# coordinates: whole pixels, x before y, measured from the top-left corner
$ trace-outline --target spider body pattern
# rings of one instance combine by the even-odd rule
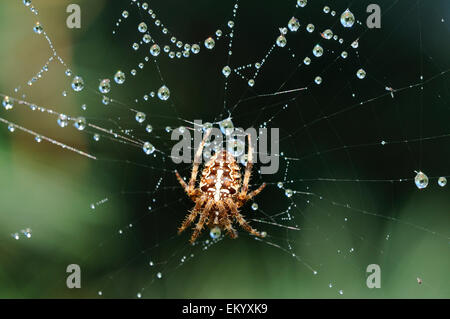
[[[178,230],[178,234],[182,232],[199,217],[198,221],[194,228],[194,231],[189,242],[194,243],[205,226],[209,228],[218,227],[226,232],[233,239],[237,237],[237,233],[232,224],[236,222],[245,230],[255,236],[262,237],[261,233],[251,227],[238,210],[250,199],[254,197],[262,191],[266,184],[262,184],[258,189],[248,193],[248,186],[253,165],[251,139],[248,134],[249,149],[247,162],[243,180],[241,185],[242,177],[239,166],[233,155],[225,150],[218,152],[212,156],[203,169],[198,187],[196,187],[196,182],[200,163],[199,163],[206,140],[212,131],[208,129],[195,155],[194,160],[191,177],[187,184],[177,172],[175,172],[178,180],[188,195],[195,204],[194,208],[186,217],[184,221]]]

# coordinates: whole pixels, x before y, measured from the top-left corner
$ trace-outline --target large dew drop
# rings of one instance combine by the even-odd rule
[[[352,12],[348,9],[346,9],[342,14],[340,18],[340,21],[342,25],[346,28],[348,28],[352,27],[355,21],[355,18]]]
[[[76,92],[79,92],[83,90],[84,86],[84,81],[80,76],[76,76],[73,80],[71,85],[72,89]]]
[[[104,94],[106,94],[110,92],[111,86],[110,81],[109,79],[105,79],[101,81],[99,85],[99,91]]]
[[[158,95],[159,99],[164,101],[168,100],[170,96],[170,92],[169,88],[164,85],[158,89]]]
[[[213,49],[215,45],[215,42],[213,38],[212,37],[208,37],[204,42],[205,47],[208,49]]]
[[[223,134],[228,135],[230,135],[234,130],[234,125],[231,119],[232,118],[227,118],[219,123],[219,126]]]
[[[313,48],[313,52],[314,56],[319,57],[321,57],[323,54],[323,48],[318,44]]]
[[[423,189],[427,187],[428,185],[429,180],[427,176],[427,175],[420,171],[419,171],[415,177],[415,182],[416,186],[420,189]]]
[[[149,155],[153,153],[155,151],[155,147],[150,143],[149,142],[145,142],[143,146],[143,150],[145,153],[145,154]]]
[[[216,226],[217,227],[213,227],[210,231],[210,236],[212,239],[216,239],[220,237],[221,235],[221,230],[220,228]]]
[[[120,71],[117,71],[114,77],[115,82],[118,84],[122,84],[124,83],[126,78],[125,73],[119,70]]]
[[[288,27],[290,31],[295,32],[299,29],[300,25],[299,20],[297,18],[293,17],[292,17],[288,23]]]

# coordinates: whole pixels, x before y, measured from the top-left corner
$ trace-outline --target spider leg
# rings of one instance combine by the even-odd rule
[[[235,229],[233,228],[226,209],[225,205],[221,202],[217,202],[216,204],[219,208],[220,216],[219,224],[224,227],[230,237],[230,238],[234,239],[237,238],[237,233]]]
[[[188,194],[192,193],[194,189],[197,176],[198,172],[198,169],[201,162],[200,160],[202,156],[203,150],[205,144],[207,139],[211,133],[212,129],[208,129],[206,132],[204,137],[201,143],[198,148],[194,158],[194,162],[190,180],[189,179],[188,188]]]
[[[254,197],[260,193],[266,186],[266,183],[263,183],[259,188],[251,192],[247,195],[246,200],[248,200]]]
[[[203,228],[209,217],[209,214],[214,204],[214,201],[210,200],[206,203],[206,204],[203,210],[201,211],[200,216],[199,222],[196,224],[195,229],[192,235],[190,240],[191,244],[194,243],[200,234]]]
[[[200,195],[201,192],[197,189],[194,189],[190,190],[188,186],[177,171],[175,171],[176,176],[179,182],[187,194],[195,201],[195,197]]]
[[[236,205],[234,203],[231,199],[226,200],[228,206],[230,207],[232,214],[241,227],[248,232],[254,235],[262,238],[263,237],[257,230],[253,229],[239,212]]]
[[[184,221],[178,230],[178,234],[182,233],[195,219],[200,211],[201,211],[201,208],[204,203],[206,199],[206,197],[202,197],[198,199],[194,208],[186,217]]]
[[[253,150],[251,142],[251,136],[252,135],[248,134],[248,143],[249,143],[247,163],[245,171],[244,178],[240,194],[239,193],[239,198],[243,200],[244,199],[246,198],[247,193],[248,189],[248,185],[250,180],[251,173],[253,165]]]

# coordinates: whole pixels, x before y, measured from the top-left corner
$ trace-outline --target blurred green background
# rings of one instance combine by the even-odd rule
[[[223,99],[232,105],[241,98],[275,91],[288,79],[286,89],[308,86],[316,74],[321,74],[326,83],[299,96],[295,102],[285,95],[244,102],[232,113],[234,124],[241,127],[258,126],[272,118],[269,125],[281,128],[281,150],[287,156],[303,159],[289,162],[286,187],[301,191],[310,191],[319,196],[295,195],[291,201],[275,183],[284,179],[287,162],[282,159],[280,171],[273,176],[253,175],[254,187],[264,181],[272,183],[256,200],[261,210],[253,213],[247,205],[244,214],[275,215],[295,205],[291,212],[300,231],[282,229],[263,224],[253,224],[270,235],[267,241],[279,245],[282,249],[254,240],[243,232],[237,241],[226,239],[207,249],[187,245],[189,235],[175,236],[177,227],[192,204],[184,195],[171,171],[176,168],[188,177],[190,167],[173,165],[165,154],[147,158],[141,150],[105,139],[96,144],[89,133],[58,127],[55,117],[16,105],[12,112],[0,111],[0,116],[100,157],[96,162],[45,142],[37,144],[30,135],[17,131],[11,134],[4,125],[0,133],[0,298],[78,298],[115,297],[134,298],[139,291],[147,298],[449,298],[449,187],[439,188],[434,177],[426,190],[419,191],[411,180],[404,182],[367,183],[355,181],[367,179],[395,180],[414,177],[414,170],[423,169],[430,177],[449,176],[449,138],[423,140],[427,137],[449,133],[449,81],[447,72],[420,88],[396,93],[396,98],[384,97],[384,86],[402,87],[418,83],[420,73],[427,78],[449,69],[448,18],[449,5],[445,0],[431,4],[400,1],[391,8],[390,1],[379,1],[384,13],[382,30],[350,31],[361,37],[359,57],[336,63],[326,56],[308,71],[296,67],[318,39],[303,33],[287,38],[291,52],[275,51],[252,91],[237,77],[231,80],[225,97],[220,71],[227,62],[226,43],[217,43],[216,49],[185,60],[170,60],[162,55],[157,61],[165,82],[160,79],[153,63],[149,63],[133,78],[128,74],[148,52],[133,52],[130,45],[139,39],[137,24],[144,18],[126,1],[75,1],[82,7],[82,29],[66,29],[66,1],[33,0],[40,12],[37,18],[19,1],[3,1],[0,5],[1,70],[0,93],[17,97],[64,113],[85,116],[89,121],[107,128],[116,128],[113,122],[134,130],[138,138],[149,136],[126,109],[113,105],[105,108],[95,91],[99,79],[112,76],[118,68],[128,72],[126,85],[114,91],[114,97],[134,108],[136,96],[140,99],[137,107],[145,111],[154,129],[150,140],[158,149],[169,155],[172,142],[164,127],[186,125],[185,120],[217,121],[225,118]],[[325,19],[321,8],[328,4],[340,14],[350,3],[346,1],[315,1],[302,10],[294,10],[295,0],[283,6],[275,1],[241,2],[236,24],[232,66],[243,65],[260,60],[291,16],[298,15],[303,27],[310,22],[323,27],[338,19]],[[199,1],[182,3],[158,1],[150,5],[170,31],[186,41],[201,41],[219,28],[226,30],[234,2]],[[61,66],[53,62],[47,75],[28,89],[26,83],[52,55],[44,39],[31,30],[38,18],[50,36],[58,52],[75,73],[83,76],[88,86],[80,95],[70,90],[70,82]],[[68,289],[65,284],[67,264],[80,264],[82,271],[82,289]],[[172,91],[169,103],[154,100],[145,104],[140,97],[166,83]],[[382,289],[370,289],[366,287],[367,264],[381,265]],[[376,96],[373,102],[301,130],[301,125]],[[378,143],[382,140],[411,140],[411,142],[344,149],[317,156],[316,151],[351,145]],[[131,13],[114,38],[111,31],[124,8]],[[351,3],[351,10],[364,22],[366,3]],[[16,240],[10,235],[30,226],[33,237]],[[353,72],[363,64],[369,77],[358,84]],[[316,181],[322,177],[351,179],[350,183]],[[89,205],[105,198],[109,201],[93,210]],[[279,111],[284,103],[292,103],[286,111]],[[319,271],[315,276],[303,261]],[[19,94],[13,91],[20,83],[23,87]],[[279,223],[291,225],[289,221],[278,219]],[[184,263],[180,258],[192,256]]]

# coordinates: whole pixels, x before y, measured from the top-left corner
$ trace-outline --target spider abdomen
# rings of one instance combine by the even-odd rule
[[[231,154],[224,150],[215,154],[206,164],[203,170],[200,182],[200,189],[209,197],[217,201],[222,200],[225,198],[233,196],[239,191],[241,175],[239,167],[235,159]]]

